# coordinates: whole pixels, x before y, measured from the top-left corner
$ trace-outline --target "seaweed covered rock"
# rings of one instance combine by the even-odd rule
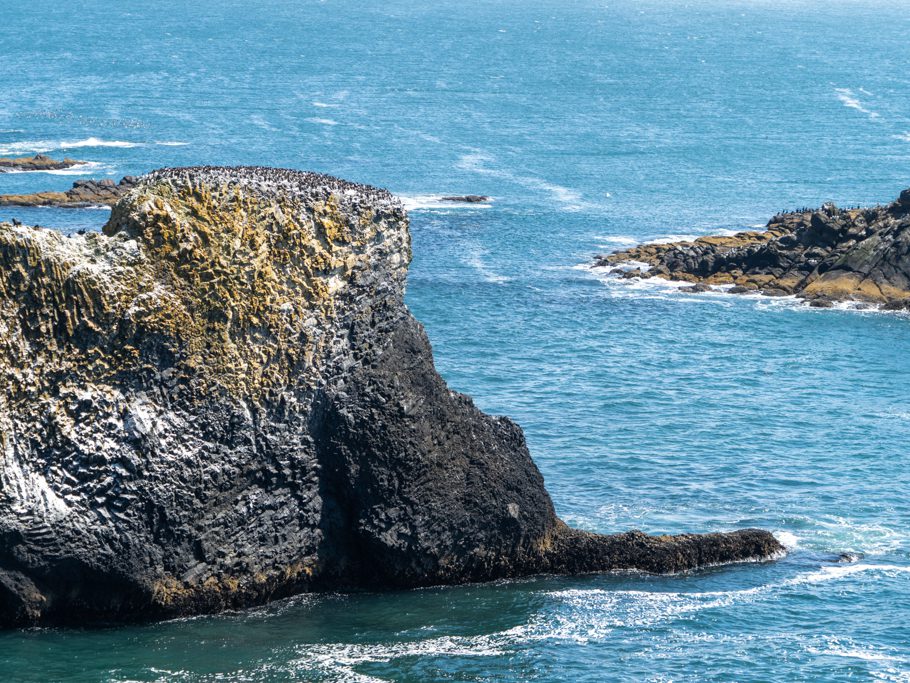
[[[770,220],[765,231],[748,231],[729,236],[716,236],[666,244],[647,244],[600,257],[596,261],[597,266],[616,267],[631,261],[640,267],[623,272],[628,277],[659,277],[711,285],[734,285],[729,291],[736,293],[756,291],[771,295],[795,295],[816,302],[819,307],[829,306],[832,301],[847,300],[881,304],[893,309],[910,308],[910,190],[904,190],[898,200],[887,206],[843,210],[830,203],[817,209],[778,214]]]
[[[158,170],[138,180],[117,205],[102,232],[66,237],[52,230],[0,224],[0,594],[0,626],[161,618],[255,604],[301,591],[407,587],[492,579],[542,572],[575,573],[619,569],[665,572],[774,555],[782,549],[769,533],[755,530],[701,536],[653,537],[638,533],[602,536],[570,529],[559,521],[518,426],[506,418],[485,416],[467,397],[450,390],[435,371],[427,336],[402,302],[410,251],[407,216],[397,200],[384,191],[316,174],[273,169],[200,167]]]

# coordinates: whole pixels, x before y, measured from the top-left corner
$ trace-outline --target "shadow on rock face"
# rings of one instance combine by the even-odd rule
[[[450,391],[434,369],[428,338],[402,302],[410,247],[406,212],[388,192],[319,175],[277,169],[200,167],[158,170],[136,181],[116,206],[103,232],[67,237],[49,230],[0,224],[0,530],[0,625],[150,619],[246,606],[307,590],[402,588],[547,573],[578,573],[624,569],[671,573],[719,563],[772,557],[783,550],[769,533],[755,530],[702,536],[652,537],[636,532],[605,537],[573,530],[559,521],[518,426],[506,418],[486,416],[466,396]]]

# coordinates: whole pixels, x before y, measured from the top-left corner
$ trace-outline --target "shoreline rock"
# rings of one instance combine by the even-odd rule
[[[483,203],[489,201],[490,197],[481,195],[461,195],[459,196],[445,196],[440,198],[441,201],[464,203]]]
[[[0,158],[0,173],[9,172],[63,170],[87,163],[86,162],[67,158],[61,160],[57,160],[42,154],[37,154],[32,157],[6,158],[7,157]]]
[[[775,296],[793,295],[815,302],[816,307],[828,307],[838,300],[881,304],[896,311],[910,308],[910,192],[905,189],[898,200],[888,205],[868,208],[842,209],[828,203],[819,209],[777,214],[771,219],[764,231],[744,231],[731,236],[714,236],[667,244],[647,244],[598,257],[594,265],[612,267],[631,261],[646,264],[649,268],[637,268],[625,273],[624,277],[655,277],[692,282],[701,285],[734,285],[728,291],[735,293],[755,292]]]
[[[158,619],[244,607],[305,591],[396,589],[491,580],[543,573],[574,574],[617,570],[668,573],[727,563],[778,557],[784,549],[769,532],[753,529],[701,535],[649,536],[638,531],[604,536],[572,529],[558,519],[520,428],[508,418],[484,415],[470,398],[449,389],[434,368],[429,340],[402,300],[411,253],[407,214],[389,192],[316,174],[277,169],[199,167],[158,170],[137,180],[114,208],[102,232],[67,237],[52,230],[0,224],[0,588],[0,627]]]
[[[93,180],[78,180],[74,182],[72,188],[64,192],[48,191],[26,194],[12,194],[0,195],[0,206],[48,206],[62,208],[83,208],[93,206],[113,206],[136,184],[136,178],[132,176],[124,176],[117,185],[111,179]]]

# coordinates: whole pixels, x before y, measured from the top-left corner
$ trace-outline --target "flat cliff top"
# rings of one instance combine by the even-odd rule
[[[394,204],[400,206],[400,202],[387,190],[364,184],[355,183],[329,175],[315,172],[257,166],[194,166],[157,169],[142,177],[148,183],[166,179],[190,179],[196,182],[212,185],[227,184],[241,186],[266,195],[278,196],[297,195],[308,195],[314,193],[332,193],[356,196],[374,202]]]

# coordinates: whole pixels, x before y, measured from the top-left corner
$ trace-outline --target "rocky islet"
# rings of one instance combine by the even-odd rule
[[[569,574],[617,570],[663,573],[775,556],[784,550],[769,532],[753,529],[701,535],[651,536],[636,531],[606,536],[570,528],[558,519],[519,427],[507,418],[486,416],[436,374],[427,336],[402,301],[411,250],[407,216],[399,201],[386,191],[313,173],[255,167],[198,167],[158,170],[130,183],[101,233],[66,236],[51,230],[0,223],[0,574],[0,626],[152,619],[246,606],[303,591],[407,588],[549,573]]]
[[[68,191],[42,191],[34,193],[20,194],[8,194],[0,195],[0,206],[18,206],[25,207],[46,206],[64,208],[85,208],[95,206],[114,206],[136,183],[136,176],[124,176],[118,184],[109,179],[96,180],[92,179],[76,180]]]
[[[818,209],[780,213],[772,218],[764,231],[747,231],[728,236],[715,236],[664,244],[647,244],[599,257],[594,265],[610,268],[623,277],[636,278],[657,277],[692,282],[687,291],[700,291],[719,286],[732,293],[756,292],[772,296],[796,295],[817,307],[830,307],[835,301],[853,301],[861,305],[875,304],[898,311],[910,307],[910,190],[904,190],[896,201],[888,205],[865,208],[841,209],[830,203]]]
[[[48,156],[41,154],[35,154],[37,155],[14,158],[4,157],[0,159],[0,173],[11,172],[20,172],[43,171],[63,170],[86,164],[86,162],[68,158],[61,160],[56,160]]]

